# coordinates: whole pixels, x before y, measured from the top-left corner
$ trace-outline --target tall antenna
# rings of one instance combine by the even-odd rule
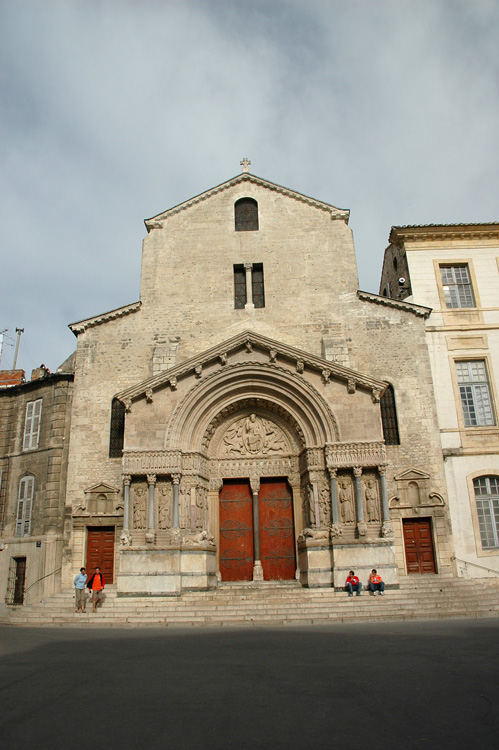
[[[14,356],[13,367],[12,365],[12,370],[15,370],[16,368],[18,352],[20,341],[21,334],[24,332],[24,328],[16,328],[17,338]]]
[[[1,367],[1,362],[3,351],[4,339],[4,335],[7,331],[9,329],[5,329],[2,331],[0,331],[0,365]]]

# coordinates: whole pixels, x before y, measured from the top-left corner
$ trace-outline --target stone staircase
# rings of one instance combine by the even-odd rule
[[[303,589],[297,582],[253,584],[222,584],[216,590],[207,592],[186,592],[174,597],[118,597],[113,587],[106,587],[106,596],[101,609],[94,615],[89,602],[86,614],[74,613],[74,596],[72,591],[61,592],[40,603],[9,608],[8,614],[0,616],[0,623],[24,626],[112,626],[117,627],[256,626],[309,625],[339,622],[475,617],[499,617],[499,579],[472,579],[441,578],[437,576],[403,577],[399,589],[388,589],[383,597],[375,597],[364,591],[361,597],[349,598],[345,592],[328,589]]]

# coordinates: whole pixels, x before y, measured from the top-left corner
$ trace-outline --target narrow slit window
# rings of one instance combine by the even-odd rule
[[[115,458],[122,457],[124,444],[125,418],[125,407],[123,403],[117,399],[113,399],[111,413],[110,435],[109,450],[109,458]]]
[[[399,433],[394,391],[393,387],[389,385],[382,396],[380,402],[383,433],[386,445],[396,445],[400,444],[400,440]]]
[[[244,265],[240,264],[241,265],[234,265],[234,293],[235,309],[244,309],[247,301],[246,274]]]
[[[263,269],[263,264],[259,264],[253,264],[252,271],[252,287],[253,303],[256,308],[265,308],[264,282]]]

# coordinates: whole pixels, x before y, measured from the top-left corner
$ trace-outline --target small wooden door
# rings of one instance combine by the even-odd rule
[[[15,558],[15,577],[14,592],[13,603],[16,604],[22,605],[24,601],[26,569],[26,557]]]
[[[219,505],[220,521],[220,569],[222,581],[251,581],[253,577],[253,520],[252,495],[249,481],[240,480],[225,480],[220,493]]]
[[[285,479],[261,479],[259,498],[260,549],[263,571],[265,580],[291,580],[295,577],[296,567],[294,536],[292,494]]]
[[[89,527],[88,530],[86,563],[87,573],[89,577],[94,573],[96,567],[100,567],[102,573],[106,584],[113,583],[114,577],[115,534],[115,527]]]
[[[407,570],[408,574],[416,574],[435,573],[435,562],[431,528],[431,519],[427,518],[416,519],[403,519],[403,525]]]

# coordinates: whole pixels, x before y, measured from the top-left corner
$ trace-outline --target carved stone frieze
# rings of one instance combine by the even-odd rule
[[[291,457],[275,458],[268,458],[246,459],[214,459],[211,463],[211,474],[213,478],[218,477],[246,477],[257,476],[261,477],[276,476],[287,476],[291,473],[296,471],[295,461]]]
[[[328,469],[348,467],[359,467],[378,466],[386,463],[386,452],[384,443],[376,441],[370,442],[346,443],[340,443],[328,444],[325,448],[326,460]]]
[[[123,458],[123,469],[125,474],[134,475],[139,475],[155,473],[158,474],[170,474],[181,469],[182,458],[180,451],[124,451]]]

